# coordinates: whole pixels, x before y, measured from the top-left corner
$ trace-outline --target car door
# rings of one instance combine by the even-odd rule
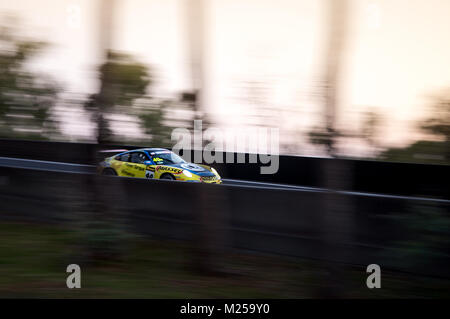
[[[147,155],[143,152],[137,151],[139,152],[131,152],[130,157],[130,163],[128,163],[130,170],[134,176],[132,177],[142,178],[146,177],[146,168],[148,166],[144,163],[149,160],[148,159]]]
[[[155,156],[155,153],[151,153],[150,158],[151,156],[151,161],[148,161],[152,164],[147,165],[146,170],[147,170],[146,175],[147,178],[154,178],[159,179],[163,172],[157,169],[162,167],[161,166],[162,164],[158,161],[162,161],[163,160],[159,158],[157,154]]]
[[[114,163],[113,161],[112,168],[117,172],[118,176],[129,176],[133,173],[130,172],[130,168],[125,165],[129,162],[130,157],[130,153],[127,152],[119,155],[114,158]]]

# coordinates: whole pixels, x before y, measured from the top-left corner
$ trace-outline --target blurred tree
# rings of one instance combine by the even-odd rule
[[[191,89],[182,93],[181,102],[188,105],[194,115],[193,120],[202,120],[202,131],[204,132],[212,122],[211,114],[208,110],[207,99],[208,83],[205,70],[209,66],[206,62],[208,53],[206,43],[207,38],[205,35],[207,28],[205,27],[208,10],[209,1],[205,0],[186,0],[184,6],[186,17],[186,23],[185,28],[188,47],[188,59],[190,64],[191,82]],[[212,141],[202,140],[203,146]]]
[[[446,163],[450,163],[450,95],[445,95],[438,98],[433,107],[432,117],[425,121],[421,127],[423,131],[430,133],[435,137],[441,140],[441,150],[440,152],[444,159]]]
[[[202,91],[205,85],[204,67],[205,49],[204,35],[205,29],[204,25],[205,21],[205,6],[206,4],[204,0],[189,0],[185,2],[186,24],[186,28],[188,43],[188,56],[191,66],[191,84],[192,89],[190,92],[186,92],[183,96],[186,100],[190,102],[195,112],[195,119],[201,119],[203,116],[203,112],[204,105],[202,105],[204,95]]]
[[[442,138],[447,142],[450,140],[450,95],[446,95],[438,98],[434,104],[432,110],[433,115],[422,124],[421,128],[425,131]]]
[[[314,144],[325,146],[328,151],[333,150],[335,141],[340,138],[353,139],[357,139],[365,141],[373,152],[367,157],[372,158],[377,156],[377,152],[380,147],[377,137],[378,132],[383,119],[381,115],[375,111],[371,110],[363,113],[362,116],[362,124],[360,129],[356,130],[346,130],[342,129],[335,131],[331,128],[327,127],[325,131],[322,127],[316,127],[311,131],[309,133],[309,141]]]
[[[112,134],[105,115],[112,111],[113,107],[130,107],[135,100],[145,95],[147,87],[150,83],[150,76],[148,68],[144,65],[135,61],[133,58],[125,54],[116,53],[109,51],[106,62],[101,65],[99,69],[101,85],[100,92],[96,94],[91,95],[85,105],[86,109],[91,111],[97,126],[97,140],[99,144],[110,143],[113,139]]]
[[[363,124],[362,128],[361,135],[368,143],[372,148],[376,148],[377,146],[376,136],[381,123],[382,119],[380,114],[375,112],[376,111],[368,111],[363,114]]]
[[[336,157],[336,141],[339,136],[336,127],[336,117],[339,106],[339,95],[340,83],[339,78],[341,74],[346,41],[347,30],[348,4],[348,0],[329,0],[328,5],[329,12],[328,29],[329,33],[327,53],[325,61],[326,66],[325,71],[323,90],[325,108],[324,117],[324,121],[325,127],[313,130],[310,135],[311,142],[321,144],[325,146],[329,156]]]
[[[5,137],[9,137],[32,138],[36,139],[45,138],[47,134],[55,132],[56,128],[55,124],[51,118],[50,111],[57,99],[58,87],[47,77],[40,75],[34,74],[26,70],[26,65],[30,59],[43,50],[47,44],[43,42],[28,40],[22,40],[15,36],[12,27],[6,26],[0,27],[0,46],[3,48],[0,52],[0,136]]]
[[[98,93],[91,95],[84,107],[90,111],[97,126],[97,145],[92,148],[91,160],[94,165],[100,158],[99,151],[107,147],[107,145],[117,141],[114,136],[107,115],[114,113],[122,113],[135,116],[140,120],[140,124],[151,138],[152,142],[155,146],[161,146],[167,143],[171,127],[165,122],[171,103],[158,101],[147,95],[147,88],[151,83],[150,71],[147,66],[138,62],[129,55],[114,52],[110,49],[113,36],[114,25],[113,21],[116,0],[100,0],[99,39],[98,38],[100,52],[104,57],[104,61],[99,68],[100,89]],[[118,206],[126,193],[122,184],[93,175],[85,182],[88,196],[83,222],[85,226],[82,234],[85,247],[81,250],[87,253],[87,262],[104,262],[109,260],[123,257],[124,248],[126,240],[130,235],[126,226],[127,218],[127,208]],[[134,139],[133,144],[137,143]]]
[[[437,141],[419,141],[402,148],[390,148],[381,153],[379,157],[380,160],[388,161],[401,162],[417,162],[433,164],[449,164],[450,160],[443,155],[444,148],[445,146],[443,142]]]
[[[347,34],[347,21],[349,14],[349,5],[348,0],[328,0],[327,4],[328,14],[328,46],[325,59],[325,73],[322,90],[324,101],[324,109],[323,126],[315,128],[309,135],[310,142],[325,146],[328,156],[334,158],[338,156],[336,144],[342,134],[336,127],[336,119],[339,107],[340,78],[343,66]],[[332,191],[327,192],[322,203],[322,213],[319,217],[323,230],[334,229],[334,231],[325,231],[320,235],[323,241],[332,245],[353,240],[351,229],[354,223],[352,213],[354,209],[351,199],[336,194],[333,190],[351,189],[352,177],[351,168],[342,161],[334,160],[324,160],[322,166],[322,186]],[[330,265],[328,269],[331,275],[327,283],[332,289],[325,291],[320,289],[316,292],[319,298],[340,296],[345,286],[342,273],[339,268]]]
[[[431,135],[430,139],[418,141],[404,148],[389,148],[380,155],[380,159],[392,161],[421,162],[435,164],[450,164],[450,94],[446,93],[435,98],[431,108],[431,116],[427,119],[418,125],[422,131]]]
[[[185,2],[186,26],[188,45],[188,52],[191,65],[192,90],[183,93],[181,102],[187,105],[193,112],[194,120],[202,120],[202,130],[204,131],[211,121],[207,113],[208,107],[205,103],[208,82],[205,77],[206,57],[207,52],[205,42],[206,38],[205,35],[206,29],[205,24],[209,1],[205,0],[189,0]],[[195,209],[195,215],[198,220],[201,227],[196,233],[192,253],[193,269],[203,274],[217,272],[220,264],[218,256],[222,247],[218,238],[223,232],[224,227],[217,227],[218,215],[225,213],[216,207],[224,207],[225,196],[219,191],[214,200],[208,197],[203,188],[199,188],[196,194],[198,205]],[[206,141],[202,139],[203,146],[211,141]]]
[[[146,97],[137,101],[137,102],[134,108],[136,109],[136,114],[140,121],[140,124],[146,134],[150,139],[150,146],[147,138],[143,142],[147,147],[152,146],[157,147],[166,147],[170,148],[172,146],[171,139],[171,135],[172,127],[166,121],[168,116],[167,114],[171,107],[172,101],[168,100],[160,101],[156,101],[150,97]]]
[[[341,135],[336,128],[336,117],[339,106],[339,95],[340,83],[339,79],[342,71],[346,43],[347,27],[347,22],[349,7],[347,0],[329,0],[327,6],[329,11],[328,20],[328,32],[329,32],[327,53],[325,61],[325,75],[321,87],[324,99],[324,118],[323,125],[314,128],[309,134],[309,138],[311,143],[325,146],[326,152],[331,157],[337,156],[336,144],[338,139]]]
[[[91,112],[97,127],[97,145],[92,148],[91,159],[92,164],[96,164],[100,158],[100,151],[105,148],[105,144],[112,143],[112,133],[106,115],[116,107],[130,108],[135,100],[145,95],[150,79],[147,68],[142,64],[135,61],[128,55],[116,53],[111,51],[114,10],[116,6],[116,0],[101,0],[99,8],[99,49],[105,60],[99,69],[100,88],[98,93],[91,95],[84,107]],[[124,248],[128,234],[126,224],[126,210],[118,204],[125,194],[121,184],[92,175],[88,175],[85,186],[87,190],[86,211],[82,222],[85,226],[81,227],[84,247],[80,250],[87,255],[87,262],[103,262],[113,259],[119,259],[123,257]]]
[[[195,110],[192,101],[160,100],[154,98],[146,93],[147,89],[152,83],[150,68],[136,61],[129,55],[119,53],[109,52],[107,56],[107,61],[99,67],[101,86],[100,92],[92,95],[85,104],[85,108],[92,112],[92,116],[97,125],[97,140],[99,144],[125,142],[123,138],[119,140],[114,136],[107,118],[108,113],[120,113],[135,116],[147,136],[142,142],[136,139],[128,142],[132,144],[143,144],[149,147],[149,139],[152,145],[159,147],[172,147],[171,132],[174,126],[192,128]],[[172,113],[176,113],[182,111],[185,116],[178,119],[170,118]]]
[[[311,130],[308,134],[309,135],[309,139],[312,144],[324,146],[328,155],[335,154],[335,141],[339,135],[339,132],[335,131],[332,127],[321,127],[317,126]]]

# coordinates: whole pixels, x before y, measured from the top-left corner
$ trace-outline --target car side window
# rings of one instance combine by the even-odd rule
[[[128,153],[124,154],[123,154],[118,157],[118,160],[125,162],[129,161],[130,154]]]
[[[144,153],[140,152],[133,152],[131,155],[131,157],[130,161],[133,163],[141,164],[148,160],[147,156]]]

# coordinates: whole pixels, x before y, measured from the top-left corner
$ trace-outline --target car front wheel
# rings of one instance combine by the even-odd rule
[[[161,176],[160,179],[165,180],[175,180],[174,176],[173,176],[170,174],[165,174]]]

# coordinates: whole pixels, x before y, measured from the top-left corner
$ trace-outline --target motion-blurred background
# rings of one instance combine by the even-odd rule
[[[280,128],[281,154],[325,155],[327,150],[320,146],[331,142],[337,154],[354,157],[448,163],[448,137],[450,66],[447,59],[450,54],[448,40],[450,4],[446,0],[418,1],[353,0],[339,1],[284,0],[280,1],[229,0],[190,1],[186,0],[70,1],[19,1],[1,2],[1,116],[3,137],[82,141],[96,141],[96,124],[89,111],[89,105],[110,68],[113,85],[120,90],[109,103],[106,116],[114,141],[150,144],[170,143],[170,128],[191,125],[191,117],[200,116],[216,127],[276,126]],[[190,103],[197,92],[196,104]],[[106,61],[107,49],[112,53]]]
[[[18,0],[0,2],[0,147],[0,157],[30,157],[30,149],[43,151],[34,158],[84,164],[95,164],[93,152],[107,145],[172,147],[171,133],[174,128],[193,128],[193,120],[203,120],[204,126],[240,130],[257,127],[279,128],[282,177],[260,180],[321,187],[326,190],[355,191],[376,190],[377,194],[298,193],[247,187],[245,192],[232,185],[214,189],[202,185],[178,186],[130,180],[109,182],[94,176],[42,169],[25,169],[18,164],[1,166],[0,183],[3,204],[0,249],[0,296],[179,297],[368,297],[448,296],[449,234],[448,185],[450,153],[450,41],[450,1],[444,0],[98,0]],[[392,272],[385,289],[374,292],[365,287],[365,264],[386,262]],[[76,262],[89,268],[83,289],[75,292],[65,288],[65,265]],[[287,170],[300,172],[306,181],[285,179]],[[29,144],[35,141],[82,143],[70,147],[65,144]],[[222,166],[225,177],[237,178],[231,167]],[[182,230],[175,220],[198,226]],[[79,161],[81,150],[89,160]],[[392,176],[385,183],[379,177]],[[366,160],[384,161],[378,165]],[[376,255],[363,255],[376,249]],[[248,152],[248,147],[233,151]],[[175,197],[184,203],[173,204]],[[227,250],[235,246],[246,249]]]

